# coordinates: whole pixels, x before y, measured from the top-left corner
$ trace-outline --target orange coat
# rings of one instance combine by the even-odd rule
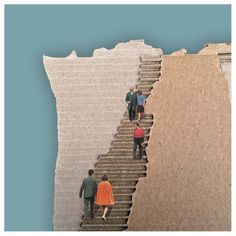
[[[98,186],[96,197],[96,204],[99,205],[107,206],[110,205],[114,205],[114,199],[113,195],[112,188],[111,184],[107,181],[102,181]]]

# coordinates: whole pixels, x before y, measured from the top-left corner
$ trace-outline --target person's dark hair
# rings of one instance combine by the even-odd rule
[[[142,91],[140,90],[138,90],[138,94],[141,95],[142,95]]]
[[[90,177],[94,172],[94,170],[93,169],[89,169],[88,174]]]
[[[108,179],[107,175],[103,175],[101,179],[103,180],[101,181],[107,181]]]

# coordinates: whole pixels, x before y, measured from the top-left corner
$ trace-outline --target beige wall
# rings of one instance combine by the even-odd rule
[[[93,168],[99,154],[105,154],[108,150],[117,128],[126,110],[126,105],[124,100],[129,87],[135,85],[138,79],[138,74],[141,54],[148,54],[161,55],[162,51],[147,45],[141,40],[118,44],[114,49],[108,50],[104,48],[95,50],[93,56],[89,58],[83,58],[77,57],[75,53],[65,58],[55,58],[44,56],[44,64],[50,83],[53,92],[56,98],[57,113],[58,119],[58,155],[56,167],[55,178],[54,209],[54,230],[77,230],[81,221],[81,216],[83,212],[83,200],[79,198],[79,189],[83,178],[87,176],[87,172],[89,168]]]
[[[147,177],[140,180],[133,198],[133,205],[128,223],[130,230],[191,230],[231,230],[231,155],[230,150],[231,146],[230,107],[228,82],[220,68],[219,60],[217,55],[186,55],[184,56],[164,56],[162,62],[161,78],[154,88],[153,93],[149,98],[146,107],[146,112],[154,114],[155,120],[147,150],[148,162]]]

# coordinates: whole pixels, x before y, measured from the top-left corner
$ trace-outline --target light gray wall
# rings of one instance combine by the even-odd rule
[[[118,126],[126,111],[125,96],[130,86],[134,86],[138,79],[138,74],[141,54],[157,54],[162,55],[162,50],[154,48],[145,44],[143,40],[136,40],[126,43],[120,43],[114,49],[108,50],[104,48],[95,50],[92,58],[78,58],[75,52],[64,58],[55,58],[44,56],[43,61],[50,83],[53,92],[56,98],[57,113],[58,119],[58,154],[55,177],[54,210],[54,230],[77,230],[81,221],[81,216],[83,212],[83,199],[79,199],[79,191],[82,180],[87,174],[88,169],[93,168],[99,154],[104,154],[109,151],[110,144],[116,132]]]

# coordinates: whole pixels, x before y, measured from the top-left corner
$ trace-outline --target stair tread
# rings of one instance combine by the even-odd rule
[[[126,224],[83,224],[82,227],[88,227],[86,226],[91,227],[99,227],[97,226],[102,227],[118,227],[116,226],[125,227],[129,226]]]
[[[139,163],[134,163],[130,164],[132,163],[127,164],[113,163],[108,164],[98,163],[96,164],[100,166],[96,166],[96,168],[102,168],[102,166],[123,166],[121,167],[126,166],[131,166],[129,167],[136,166],[145,166],[145,164]]]
[[[143,152],[144,154],[141,160],[137,159],[133,161],[133,132],[135,128],[134,125],[136,120],[130,123],[128,113],[126,113],[119,126],[110,147],[110,151],[105,154],[99,155],[95,168],[94,175],[97,176],[97,182],[101,181],[98,176],[104,173],[108,174],[110,178],[109,179],[112,183],[114,197],[120,200],[115,201],[114,207],[107,218],[109,222],[102,222],[102,216],[95,216],[96,223],[92,221],[82,222],[82,230],[118,230],[122,231],[129,226],[125,222],[129,217],[129,213],[131,209],[133,191],[136,189],[136,182],[141,178],[145,176],[147,172],[146,167],[147,161],[147,157],[144,146]],[[141,90],[144,96],[148,97],[151,93],[154,83],[159,80],[161,64],[161,57],[156,55],[147,55],[145,54],[141,56],[141,63],[139,73],[139,80],[136,87]],[[150,135],[149,133],[153,125],[153,114],[144,114],[143,119],[139,122],[141,127],[145,130],[145,140],[149,139]],[[117,219],[118,223],[114,223]],[[138,149],[136,153],[139,153]]]
[[[119,156],[115,156],[107,154],[103,155],[100,155],[100,157],[101,159],[106,158],[116,158],[117,159],[122,158],[120,159],[124,158],[128,159],[128,158],[132,159],[134,157],[132,155],[128,155],[124,156],[123,155]],[[142,158],[147,158],[147,156],[145,155],[143,155]]]

